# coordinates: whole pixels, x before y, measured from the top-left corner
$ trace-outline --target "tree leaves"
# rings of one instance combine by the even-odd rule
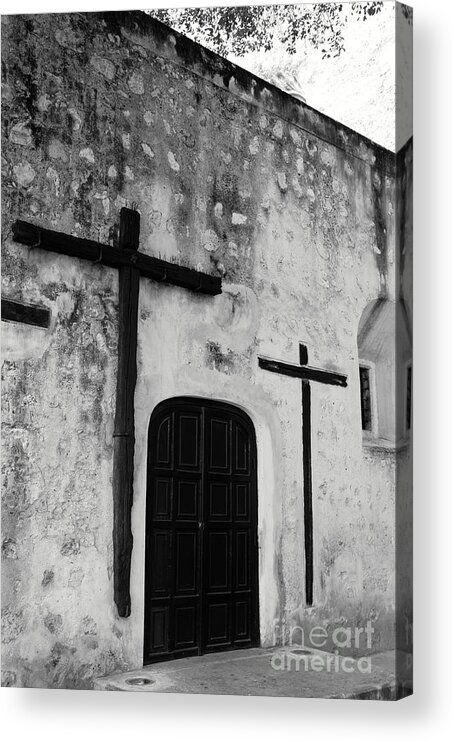
[[[231,54],[242,56],[248,52],[261,50],[270,51],[275,43],[282,43],[290,55],[295,53],[297,42],[304,39],[313,46],[322,50],[323,57],[338,56],[344,50],[343,37],[343,28],[348,14],[353,14],[360,21],[381,12],[384,2],[354,2],[353,4],[329,3],[309,6],[303,5],[251,6],[215,8],[186,8],[149,11],[147,12],[169,26],[224,56]]]

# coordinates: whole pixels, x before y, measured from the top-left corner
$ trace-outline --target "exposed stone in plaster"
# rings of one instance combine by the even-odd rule
[[[247,221],[247,216],[239,213],[238,212],[234,212],[232,213],[232,217],[231,219],[232,225],[244,225]]]
[[[89,615],[85,615],[81,621],[81,632],[86,635],[97,635],[97,625],[93,618]]]
[[[17,674],[10,670],[1,670],[1,687],[17,687]]]
[[[50,143],[48,149],[49,157],[60,160],[63,162],[68,162],[68,155],[65,147],[63,143],[57,139],[53,139]]]
[[[17,559],[17,545],[15,540],[10,538],[5,538],[2,542],[2,547],[1,549],[2,553],[2,557],[6,559]]]
[[[311,155],[315,155],[317,152],[317,146],[314,141],[311,141],[311,139],[307,138],[305,144],[307,152]]]
[[[220,242],[218,237],[216,233],[212,230],[207,230],[204,234],[202,240],[203,245],[204,249],[209,252],[213,252],[217,250],[220,246]]]
[[[37,106],[38,110],[42,112],[46,112],[50,109],[52,105],[52,101],[48,94],[44,93],[44,94],[40,95],[37,101]]]
[[[113,80],[115,76],[115,65],[109,60],[105,58],[101,57],[97,55],[93,55],[90,60],[90,64],[91,64],[95,71],[99,73],[109,80]]]
[[[16,640],[21,635],[25,628],[26,624],[26,619],[24,613],[24,608],[16,609],[10,606],[4,606],[1,611],[1,629],[2,641],[4,644],[8,644]]]
[[[60,179],[57,171],[53,167],[49,167],[46,172],[46,177],[53,183],[55,191],[55,195],[58,197],[60,193]]]
[[[287,191],[288,187],[286,174],[282,172],[278,172],[277,177],[279,187],[281,191],[281,192],[285,193]]]
[[[44,624],[47,630],[52,634],[59,633],[60,630],[63,624],[62,616],[58,614],[48,613],[44,619]]]
[[[83,119],[81,115],[74,107],[70,107],[69,109],[68,107],[68,112],[72,118],[73,120],[73,131],[75,132],[79,131],[82,125]]]
[[[80,543],[79,539],[73,538],[68,538],[63,544],[59,552],[64,556],[72,556],[76,555],[80,553]]]
[[[138,95],[142,95],[144,92],[144,83],[142,75],[138,72],[134,72],[129,79],[128,84],[129,87],[132,92]]]
[[[84,35],[82,31],[74,30],[70,27],[65,29],[58,29],[55,33],[55,38],[58,44],[64,48],[68,48],[79,53],[82,51],[84,39]]]
[[[31,185],[31,184],[35,178],[36,173],[32,166],[27,162],[21,162],[13,167],[13,172],[18,185],[26,188]]]
[[[270,200],[268,196],[264,196],[266,197],[262,200],[261,207],[263,209],[266,211],[270,208]]]
[[[173,171],[178,172],[179,172],[180,168],[180,166],[176,159],[174,154],[170,151],[167,154],[167,158],[170,165]]]
[[[222,218],[223,214],[223,207],[222,203],[218,202],[217,202],[214,207],[214,213],[215,217],[219,219]]]
[[[283,133],[283,127],[282,123],[279,119],[275,124],[273,128],[273,135],[279,139],[282,139]]]
[[[32,142],[32,135],[31,130],[29,126],[26,122],[19,122],[12,127],[10,133],[9,137],[11,142],[15,144],[26,146],[30,145]]]
[[[251,155],[256,155],[259,151],[260,147],[258,138],[257,136],[253,138],[253,139],[249,146],[249,151]]]
[[[153,151],[150,146],[146,143],[142,141],[141,146],[143,151],[150,159],[154,159],[155,156]]]
[[[222,351],[220,345],[217,343],[212,341],[208,341],[206,346],[207,352],[207,361],[208,365],[212,364],[215,370],[225,373],[230,373],[233,371],[235,364],[235,354],[229,349],[225,352]]]
[[[41,583],[42,586],[45,587],[52,583],[54,579],[54,574],[53,570],[45,570],[43,574],[43,577]]]
[[[82,159],[83,159],[92,164],[94,164],[95,160],[95,158],[93,150],[89,147],[81,149],[78,156]]]

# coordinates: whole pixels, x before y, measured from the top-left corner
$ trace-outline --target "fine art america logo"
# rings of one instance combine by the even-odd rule
[[[328,672],[340,673],[338,672],[352,673],[356,671],[366,674],[372,672],[371,656],[351,657],[348,653],[350,649],[355,655],[360,651],[372,649],[372,636],[375,631],[369,619],[365,627],[357,627],[352,628],[347,626],[338,627],[330,631],[321,626],[314,626],[305,634],[303,627],[296,625],[290,629],[288,642],[284,642],[285,632],[285,623],[275,618],[273,630],[273,642],[275,646],[279,644],[284,645],[280,651],[274,652],[271,658],[271,665],[274,670]],[[334,647],[334,651],[326,651],[327,647]]]

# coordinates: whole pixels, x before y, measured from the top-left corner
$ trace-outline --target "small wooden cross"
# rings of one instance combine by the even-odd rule
[[[113,462],[113,488],[114,522],[113,536],[114,558],[114,598],[120,617],[129,617],[131,609],[130,588],[130,571],[132,547],[131,512],[133,499],[134,455],[134,396],[137,373],[136,355],[137,345],[138,306],[140,276],[212,296],[222,293],[221,278],[213,276],[149,256],[139,252],[140,214],[134,210],[122,208],[120,214],[119,247],[104,244],[45,229],[23,221],[16,221],[13,226],[14,240],[31,248],[37,248],[86,260],[119,269],[119,321],[118,362]],[[14,308],[4,306],[10,319]],[[42,314],[37,318],[44,321]]]
[[[295,365],[263,357],[258,357],[259,367],[265,370],[301,379],[302,391],[302,432],[303,454],[303,485],[304,519],[305,576],[306,605],[313,605],[313,584],[314,580],[313,547],[313,526],[311,440],[311,394],[310,381],[316,381],[321,383],[344,387],[347,387],[347,376],[328,370],[308,366],[308,353],[306,344],[299,344],[300,365]]]

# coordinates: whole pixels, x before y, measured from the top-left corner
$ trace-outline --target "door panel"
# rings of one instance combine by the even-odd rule
[[[151,608],[150,625],[149,648],[150,652],[158,654],[167,653],[168,651],[168,629],[169,625],[168,616],[169,611],[168,607],[156,607]]]
[[[175,595],[192,594],[197,593],[198,585],[198,536],[197,532],[185,531],[181,531],[176,534],[175,554],[176,558],[176,570]]]
[[[154,495],[152,505],[154,515],[156,519],[170,520],[171,516],[171,480],[168,478],[156,478],[154,482]]]
[[[207,566],[207,572],[205,584],[205,588],[206,592],[230,592],[230,536],[229,532],[210,531],[208,534],[204,545],[208,553],[206,562]]]
[[[175,516],[177,520],[185,520],[198,521],[199,511],[199,501],[200,497],[199,492],[199,481],[187,481],[181,480],[177,482],[177,499]]]
[[[176,605],[175,608],[173,628],[174,632],[174,637],[173,646],[175,651],[193,650],[197,647],[198,641],[197,625],[198,623],[198,605]]]
[[[226,646],[230,646],[230,604],[226,601],[221,602],[215,601],[213,602],[209,601],[207,612],[207,626],[206,647],[212,649],[216,648],[218,649]]]
[[[242,428],[235,424],[234,427],[234,451],[235,455],[234,462],[234,472],[240,474],[249,474],[250,470],[249,451],[249,440],[247,435]]]
[[[200,437],[201,433],[200,429],[201,415],[179,414],[177,420],[176,433],[178,444],[177,448],[178,452],[177,467],[184,470],[200,470]]]
[[[171,594],[172,588],[170,562],[171,548],[171,534],[170,530],[154,529],[152,536],[151,573],[151,587],[153,598],[168,598]]]
[[[249,521],[250,517],[250,490],[249,483],[236,483],[233,485],[234,489],[234,499],[233,497],[235,518],[238,521]]]
[[[153,414],[149,429],[146,540],[145,632],[144,663],[192,654],[258,645],[257,516],[256,461],[255,437],[252,425],[244,413],[229,405],[196,399],[178,398],[161,404]]]
[[[172,450],[171,443],[171,417],[167,414],[160,423],[157,431],[156,454],[155,462],[157,466],[172,467],[171,457]]]
[[[248,531],[237,531],[235,534],[235,547],[234,551],[235,555],[234,572],[235,577],[234,582],[234,589],[237,591],[250,589],[249,570],[249,535]]]
[[[230,452],[231,454],[229,423],[228,419],[220,419],[213,417],[210,421],[210,425],[209,436],[207,437],[208,447],[208,466],[211,471],[218,472],[228,473],[230,468]]]
[[[214,482],[208,481],[208,496],[209,500],[208,505],[208,519],[211,523],[217,521],[224,522],[231,520],[231,507],[230,484],[229,482]]]

